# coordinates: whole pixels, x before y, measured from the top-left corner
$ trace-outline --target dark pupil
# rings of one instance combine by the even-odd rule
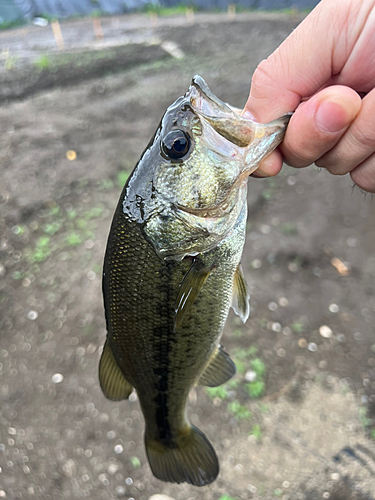
[[[187,142],[185,138],[184,137],[182,138],[176,139],[173,144],[173,149],[177,152],[184,152],[186,149]]]
[[[179,159],[186,155],[189,150],[190,145],[190,141],[187,135],[183,131],[179,130],[174,130],[169,133],[165,138],[163,144],[163,148],[166,155],[171,159]]]

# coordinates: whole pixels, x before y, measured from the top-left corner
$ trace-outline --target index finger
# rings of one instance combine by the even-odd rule
[[[288,112],[296,109],[302,98],[311,96],[328,83],[332,76],[340,73],[350,54],[375,2],[368,0],[359,1],[349,0],[344,0],[340,2],[329,0],[322,0],[317,6],[280,46],[280,47],[265,60],[260,63],[253,75],[250,93],[245,109],[249,111],[261,122],[268,122]]]

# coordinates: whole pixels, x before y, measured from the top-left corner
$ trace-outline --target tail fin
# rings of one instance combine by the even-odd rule
[[[217,456],[214,449],[204,434],[198,428],[191,426],[186,433],[174,442],[167,445],[161,441],[157,441],[152,439],[148,439],[146,430],[145,442],[146,451],[151,469],[154,475],[160,480],[175,483],[187,482],[196,486],[203,486],[209,484],[215,480],[219,472],[219,465]]]

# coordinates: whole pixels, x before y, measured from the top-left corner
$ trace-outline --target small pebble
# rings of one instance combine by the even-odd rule
[[[115,490],[118,497],[124,496],[126,491],[125,487],[121,485],[117,485],[119,486],[116,486]]]
[[[92,281],[93,280],[96,278],[96,273],[93,271],[89,271],[87,274],[87,278]]]
[[[249,382],[253,382],[257,377],[257,376],[256,372],[252,370],[248,370],[245,375],[245,380]]]
[[[294,262],[289,262],[287,267],[290,272],[295,273],[298,271],[298,265]]]
[[[251,262],[251,266],[255,269],[259,269],[262,265],[262,261],[259,259],[255,259]]]
[[[340,476],[340,474],[338,473],[332,473],[331,475],[331,479],[335,481],[339,480]]]
[[[266,225],[262,225],[260,229],[261,233],[264,234],[269,234],[271,229],[270,226]]]
[[[268,305],[268,309],[271,311],[275,311],[278,307],[277,303],[275,302],[270,302]]]
[[[292,331],[291,331],[290,327],[285,327],[282,329],[282,333],[286,336],[287,336],[291,335]]]
[[[338,313],[339,311],[339,306],[337,304],[333,303],[329,305],[329,311],[333,313]]]
[[[33,310],[32,310],[28,312],[27,317],[28,319],[32,320],[36,320],[38,317],[38,312]]]
[[[56,384],[57,384],[62,382],[64,378],[62,374],[58,373],[55,373],[52,377],[52,382]]]
[[[121,454],[123,451],[124,450],[122,445],[120,444],[119,444],[115,446],[114,449],[115,453],[117,454]]]
[[[288,306],[289,302],[287,298],[285,297],[281,297],[278,302],[281,307],[285,307]]]
[[[133,484],[133,482],[132,478],[129,477],[125,479],[125,483],[129,486]]]
[[[114,439],[116,436],[116,432],[112,430],[110,431],[108,431],[107,434],[107,438],[110,439]]]
[[[108,472],[110,475],[114,475],[118,470],[118,466],[114,463],[110,463],[112,464],[109,464],[108,468]]]
[[[318,350],[318,346],[315,343],[311,342],[313,343],[309,343],[308,346],[308,350],[312,352],[316,352]]]
[[[280,357],[284,357],[286,356],[286,352],[285,349],[281,348],[280,347],[277,351],[277,355]]]
[[[340,342],[344,342],[345,340],[345,335],[343,334],[338,334],[337,336],[337,340]]]
[[[324,492],[322,497],[324,498],[322,499],[329,499],[330,495],[330,494],[327,490],[326,492]]]
[[[291,186],[295,185],[296,183],[296,178],[293,176],[289,176],[287,179],[287,184]]]
[[[282,329],[282,327],[280,323],[276,322],[275,322],[273,323],[272,324],[272,331],[276,332],[280,332]]]
[[[304,338],[300,338],[298,341],[298,346],[301,348],[306,348],[307,344],[307,342]]]
[[[282,483],[282,487],[284,488],[288,488],[290,486],[290,482],[289,481],[285,481]]]
[[[319,328],[319,332],[322,337],[327,338],[331,338],[333,333],[331,328],[330,327],[326,325],[323,325]]]

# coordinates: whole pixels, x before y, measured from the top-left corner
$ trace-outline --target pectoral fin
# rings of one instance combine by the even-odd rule
[[[123,400],[128,398],[133,389],[130,383],[127,382],[113,355],[112,351],[107,341],[106,341],[100,361],[99,366],[99,375],[100,385],[105,397],[113,401]]]
[[[179,292],[177,297],[175,310],[176,314],[175,323],[176,328],[179,327],[184,317],[190,310],[203,286],[210,274],[213,268],[211,267],[204,267],[203,265],[199,265],[198,261],[194,261],[192,265],[180,284]]]
[[[211,358],[203,372],[196,383],[196,385],[202,385],[210,387],[215,387],[220,385],[228,381],[236,372],[236,367],[229,355],[225,352],[221,346],[219,346],[214,353]]]
[[[246,281],[244,277],[241,264],[239,264],[235,273],[234,277],[234,281],[232,301],[232,307],[236,314],[239,315],[243,322],[245,323],[249,316],[250,310],[249,302],[249,298],[250,298]]]

